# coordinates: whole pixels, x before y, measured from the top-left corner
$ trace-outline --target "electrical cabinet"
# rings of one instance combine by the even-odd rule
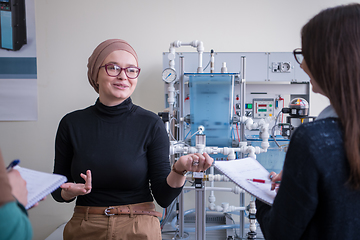
[[[16,51],[20,49],[23,45],[27,43],[26,21],[25,0],[0,0],[0,48]]]

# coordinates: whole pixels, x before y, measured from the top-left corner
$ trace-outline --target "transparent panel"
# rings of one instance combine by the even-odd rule
[[[270,172],[274,171],[274,172],[278,173],[282,170],[286,154],[285,150],[285,148],[286,150],[290,140],[286,139],[281,136],[277,135],[276,139],[281,148],[279,148],[272,138],[268,139],[269,143],[269,147],[265,153],[261,153],[256,155],[256,158],[264,167],[266,169]],[[258,135],[248,135],[247,137],[248,145],[261,147],[261,143],[262,141],[259,137]]]
[[[233,102],[233,76],[229,74],[195,74],[193,75],[189,75],[190,101],[191,134],[195,133],[200,125],[205,126],[206,144],[208,146],[231,147],[232,140],[231,137],[231,126]],[[191,139],[191,145],[195,146],[195,135]]]

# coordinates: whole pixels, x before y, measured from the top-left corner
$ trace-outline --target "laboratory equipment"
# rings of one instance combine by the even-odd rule
[[[295,117],[299,117],[299,118],[308,116],[309,111],[309,107],[308,103],[305,99],[301,98],[296,98],[292,100],[291,101],[289,104],[290,111],[290,115]]]
[[[175,80],[176,80],[177,75],[175,70],[171,68],[167,68],[163,70],[162,74],[162,78],[166,83],[170,83],[174,81]]]
[[[173,120],[169,125],[171,165],[182,154],[207,152],[217,161],[239,159],[247,156],[255,158],[269,171],[280,171],[285,157],[285,153],[289,140],[282,135],[282,127],[286,122],[283,110],[290,102],[293,109],[297,108],[294,99],[306,99],[309,103],[309,78],[296,63],[291,52],[217,52],[213,50],[204,53],[204,44],[197,40],[187,43],[179,41],[171,42],[169,52],[163,53],[163,71],[165,107]],[[176,218],[178,225],[171,223],[177,232],[176,239],[183,239],[189,235],[189,229],[184,228],[186,213],[184,194],[190,191],[195,193],[195,240],[206,239],[206,232],[214,230],[206,227],[208,212],[220,212],[228,216],[238,212],[239,218],[237,227],[227,224],[220,226],[226,229],[227,237],[236,235],[243,239],[245,235],[244,228],[247,214],[249,225],[248,239],[256,239],[255,210],[254,199],[250,199],[249,205],[245,207],[245,192],[236,187],[216,187],[215,183],[221,183],[230,184],[229,180],[219,174],[211,167],[209,172],[201,175],[188,173],[187,181],[194,182],[194,186],[186,186],[178,199],[178,214]],[[232,206],[229,202],[224,202],[220,205],[216,204],[215,192],[220,191],[241,195]],[[184,46],[194,47],[198,52],[178,52],[174,50]],[[299,107],[296,114],[305,114],[309,109],[307,104],[307,108]],[[205,202],[206,193],[209,193],[209,202],[207,208]],[[206,63],[204,68],[202,60]]]
[[[282,136],[283,136],[289,139],[290,138],[292,133],[297,127],[306,122],[314,121],[317,117],[307,115],[309,114],[309,105],[307,100],[303,98],[295,98],[291,100],[291,101],[288,108],[284,108],[282,109],[282,113],[286,113],[290,115],[286,117],[286,123],[282,123],[278,125],[281,126],[282,130]]]

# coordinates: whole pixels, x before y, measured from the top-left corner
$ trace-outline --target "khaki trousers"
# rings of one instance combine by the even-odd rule
[[[159,218],[149,215],[133,215],[132,217],[129,215],[116,215],[110,216],[95,214],[74,213],[73,216],[65,226],[63,236],[65,240],[87,240],[91,239],[102,240],[162,240]]]

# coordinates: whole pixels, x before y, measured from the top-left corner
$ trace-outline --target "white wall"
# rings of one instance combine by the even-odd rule
[[[84,0],[64,0],[60,1],[44,0],[35,0],[36,33],[38,65],[38,107],[39,111],[38,122],[0,122],[0,146],[7,163],[14,158],[21,158],[23,166],[48,172],[52,172],[54,155],[54,139],[59,121],[63,115],[76,109],[87,107],[95,102],[97,95],[88,82],[86,74],[87,60],[95,47],[102,41],[109,38],[121,38],[127,40],[136,50],[139,56],[139,64],[142,69],[137,88],[132,97],[135,103],[155,112],[163,111],[163,84],[161,79],[162,63],[162,52],[168,51],[169,43],[175,40],[187,42],[197,39],[204,42],[205,51],[212,49],[219,52],[256,51],[265,52],[290,51],[300,46],[300,29],[311,17],[324,8],[350,2],[342,0],[250,0],[184,0],[180,1],[168,0],[108,0],[104,1]],[[71,217],[73,204],[58,204],[49,197],[37,207],[28,212],[34,229],[34,239],[44,239],[60,225]],[[328,103],[325,98],[312,94],[311,115],[316,115]]]

